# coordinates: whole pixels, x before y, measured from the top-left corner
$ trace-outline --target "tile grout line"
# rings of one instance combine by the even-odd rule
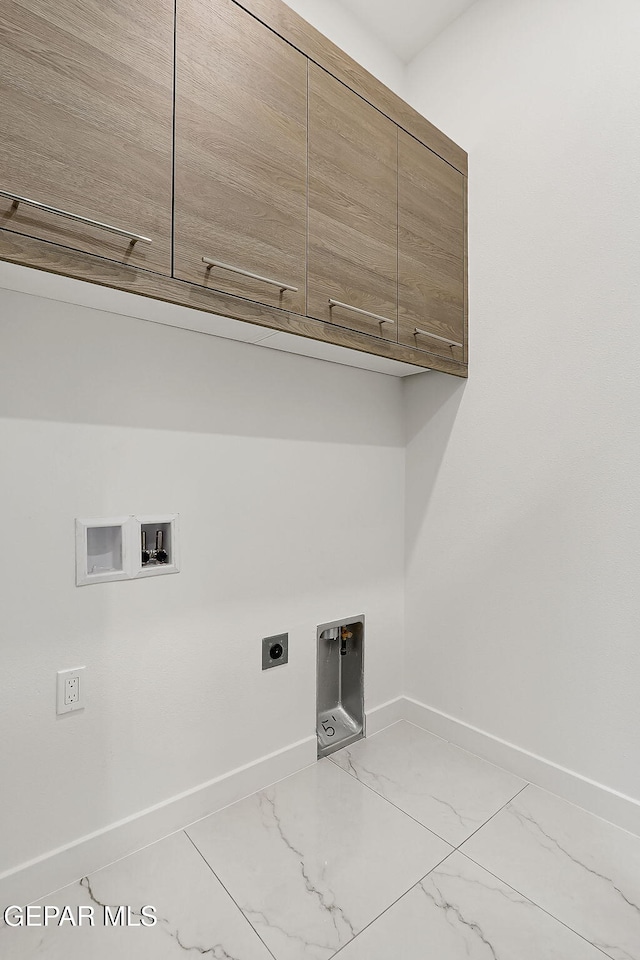
[[[564,802],[618,830],[625,832],[634,838],[640,839],[640,833],[620,824],[593,810],[536,781],[528,780],[506,767],[456,742],[421,725],[412,719],[402,716],[397,720],[378,731],[371,736],[376,736],[397,723],[405,723],[477,760],[529,785]],[[623,799],[638,802],[623,794],[617,794]],[[594,781],[587,781],[601,789],[602,785]],[[573,771],[567,770],[568,774],[575,775]],[[546,763],[545,758],[539,758]]]
[[[527,782],[515,795],[508,800],[493,814],[483,823],[458,845],[454,848],[458,850],[469,840],[481,830],[529,787],[531,784]]]
[[[399,812],[438,839],[447,844],[451,849],[428,871],[394,900],[379,914],[375,917],[353,937],[339,948],[328,960],[331,960],[358,937],[361,933],[387,911],[449,858],[454,853],[458,851],[456,847],[402,810],[386,798],[335,763],[330,756],[325,759],[332,763],[333,767],[339,770],[351,780],[356,782],[367,789],[384,802],[395,808]],[[197,852],[211,871],[252,929],[256,934],[274,959],[275,957],[245,913],[201,852],[185,828],[183,831]]]
[[[607,953],[599,946],[569,925],[518,889],[490,870],[480,862],[475,860],[461,849],[457,848],[455,852],[459,853],[468,860],[525,899],[530,904],[555,921],[588,944],[596,949],[610,960],[616,960],[611,955]]]
[[[537,909],[594,948],[609,960],[615,960],[600,947],[531,898],[464,852],[462,848],[467,842],[503,811],[533,783],[527,782],[495,812],[458,845],[454,845],[421,822],[417,820],[386,797],[335,762],[331,755],[325,758],[336,768],[397,810],[406,817],[449,846],[451,850],[424,875],[408,888],[367,924],[353,937],[339,948],[328,960],[331,960],[351,944],[367,929],[448,860],[454,853],[458,853],[516,893]],[[227,893],[271,955],[276,960],[275,956],[266,945],[257,931],[188,834],[184,831],[188,838],[223,888]]]
[[[447,744],[451,744],[452,746],[458,746],[451,741],[446,739],[447,738],[436,733],[423,727],[414,721],[406,718],[402,718],[402,721],[414,727]]]
[[[531,785],[528,781],[493,814],[458,845],[454,845],[403,810],[386,797],[342,767],[330,756],[325,758],[350,778],[354,780],[414,822],[449,846],[451,850],[419,879],[404,891],[332,955],[331,960],[351,944],[366,930],[449,859],[454,853],[458,853],[516,893],[533,906],[594,948],[609,960],[614,959],[593,942],[538,903],[488,869],[463,851],[462,847]],[[187,827],[179,831],[184,834],[243,917],[270,955],[276,960],[275,956],[264,941],[260,934],[187,832]]]
[[[354,775],[350,773],[338,764],[333,761],[330,756],[324,759],[329,760],[335,767],[351,779],[358,783],[363,787],[371,792],[380,799],[391,806],[406,817],[452,848],[452,852],[458,848],[456,846],[409,814],[383,795]]]
[[[506,767],[499,764],[450,739],[434,732],[410,719],[402,718],[402,721],[443,742],[455,749],[476,759],[487,765],[495,768],[517,779],[524,781],[525,778],[513,772]],[[532,781],[526,781],[528,785]]]
[[[430,737],[441,742],[466,755],[509,776],[521,781],[526,785],[536,786],[540,789],[546,789],[528,780],[505,767],[488,759],[450,739],[439,734],[415,722],[415,721],[402,716],[397,720],[378,731],[371,736],[376,736],[398,723],[404,723],[409,725],[420,731]],[[552,791],[545,790],[555,796],[560,796],[557,794],[553,794]],[[633,836],[639,836],[630,831]],[[585,808],[579,807],[579,809],[587,809]],[[365,739],[371,739],[370,736]]]
[[[211,865],[204,856],[193,840],[189,835],[185,829],[182,831],[213,875],[227,894],[242,916],[268,952],[275,960],[277,959],[235,899],[231,894]]]
[[[453,850],[457,850],[481,829],[485,826],[499,813],[523,792],[531,784],[527,782],[494,813],[459,844],[455,844],[440,835],[397,805],[387,797],[380,793],[372,787],[361,780],[355,775],[350,773],[337,763],[330,756],[326,758],[333,763],[336,767],[356,781],[392,806],[411,820],[444,842],[451,846]]]
[[[602,953],[611,960],[610,955],[608,954],[573,928],[532,899],[502,878],[495,874],[482,864],[475,860],[468,854],[461,849],[477,832],[485,827],[488,823],[526,790],[532,783],[527,783],[519,792],[506,803],[480,827],[456,848],[456,852],[458,852],[467,859],[478,866],[499,881],[517,893],[530,903]]]
[[[86,877],[91,877],[103,870],[138,854],[152,846],[158,844],[179,833],[185,832],[190,828],[238,803],[274,786],[314,766],[319,761],[315,760],[292,773],[288,773],[276,780],[248,794],[244,794],[220,807],[209,812],[194,820],[180,826],[161,836],[142,845],[76,877],[46,893],[35,897],[28,901],[29,904],[34,904],[54,895],[68,887],[76,884]],[[10,874],[2,879],[6,882],[14,874]]]
[[[357,935],[340,947],[338,951],[328,959],[331,960],[351,944],[367,929],[385,914],[402,899],[423,882],[432,872],[436,870],[458,850],[454,848],[443,858],[434,865],[430,870],[407,889],[373,919],[360,930]]]
[[[190,828],[238,803],[242,802],[291,778],[314,766],[318,762],[317,759],[290,773],[288,773],[269,783],[249,793],[232,800],[217,809],[213,810],[178,828],[175,832],[185,831]]]
[[[385,914],[402,899],[418,886],[455,854],[458,853],[470,862],[474,864],[498,881],[516,893],[534,907],[594,948],[609,960],[616,960],[589,939],[526,895],[521,891],[504,880],[467,854],[463,852],[461,848],[467,840],[455,848],[436,864],[422,877],[395,900],[356,934],[353,938],[341,947],[330,959],[331,960],[351,944],[367,929]],[[529,784],[525,784],[518,793],[507,802],[467,839],[472,837],[524,791]]]
[[[354,780],[431,834],[449,845],[452,849],[424,875],[402,893],[331,956],[330,960],[339,955],[344,949],[355,941],[360,935],[435,871],[455,853],[459,853],[471,862],[506,886],[578,937],[595,948],[606,958],[613,959],[598,946],[517,889],[462,851],[462,847],[531,785],[528,781],[495,812],[458,845],[453,844],[403,810],[386,797],[335,762],[329,755],[326,759],[350,778]],[[245,919],[272,957],[276,958],[237,902],[227,889],[185,829],[184,833]]]

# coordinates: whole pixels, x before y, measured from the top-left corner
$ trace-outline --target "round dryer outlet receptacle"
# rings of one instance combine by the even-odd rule
[[[281,634],[262,639],[262,670],[282,665],[288,662],[288,634]]]

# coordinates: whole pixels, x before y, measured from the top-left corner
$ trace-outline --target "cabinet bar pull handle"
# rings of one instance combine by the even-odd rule
[[[463,348],[463,343],[440,336],[420,328],[415,327],[414,336],[421,335],[437,340],[456,347]]]
[[[298,292],[299,288],[285,283],[253,273],[229,264],[203,257],[201,261],[209,267],[215,267],[225,270],[278,287],[282,291],[289,290],[287,291]]]
[[[0,196],[13,201],[16,206],[21,203],[31,206],[44,212],[89,225],[129,239],[131,243],[139,242],[148,243],[153,243],[151,239],[114,226],[47,205],[41,202],[26,198],[6,191],[0,190]]]
[[[374,319],[382,323],[388,323],[395,324],[394,320],[385,317],[363,309],[354,306],[346,303],[340,302],[330,298],[328,301],[330,308],[336,307],[340,307],[351,311]]]

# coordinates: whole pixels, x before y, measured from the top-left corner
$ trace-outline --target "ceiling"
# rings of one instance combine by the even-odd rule
[[[337,0],[340,4],[353,13],[374,34],[406,64],[417,54],[440,32],[473,4],[474,0]]]

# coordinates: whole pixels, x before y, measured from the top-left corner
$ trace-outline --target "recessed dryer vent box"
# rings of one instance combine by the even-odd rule
[[[135,577],[145,577],[179,572],[178,531],[178,514],[166,515],[138,516],[134,518],[135,560]]]
[[[130,517],[80,519],[76,520],[76,585],[127,579],[130,577],[129,549],[130,543],[129,529]]]

